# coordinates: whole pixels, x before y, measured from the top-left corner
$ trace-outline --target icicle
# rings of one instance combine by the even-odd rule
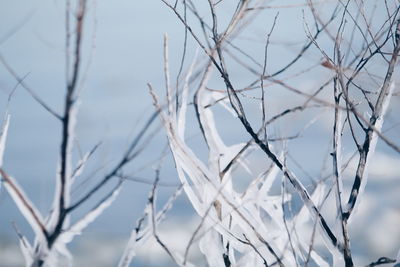
[[[72,241],[73,237],[77,235],[80,235],[83,230],[84,229],[99,216],[103,213],[105,209],[109,207],[114,201],[119,194],[121,187],[120,183],[111,193],[102,200],[90,211],[81,219],[70,227],[70,228],[64,231],[60,236],[57,241],[66,244]]]
[[[27,196],[21,187],[20,187],[15,179],[8,175],[1,169],[0,170],[2,175],[4,180],[5,180],[4,185],[7,190],[17,206],[19,210],[25,218],[35,233],[36,237],[40,240],[38,241],[46,243],[45,228],[43,222],[42,216],[38,210]]]
[[[5,148],[7,136],[9,125],[10,119],[10,115],[7,113],[4,121],[3,124],[2,130],[0,134],[0,167],[2,167]]]
[[[10,120],[10,116],[7,112],[6,115],[3,125],[2,130],[0,134],[0,168],[2,168],[6,142],[9,125]],[[3,181],[3,179],[0,175],[0,190],[1,188]]]

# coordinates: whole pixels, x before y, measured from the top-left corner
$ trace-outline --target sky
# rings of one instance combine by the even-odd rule
[[[168,32],[170,52],[170,66],[173,78],[177,75],[182,54],[184,29],[172,12],[159,1],[98,0],[89,2],[89,13],[86,20],[83,44],[83,69],[85,74],[77,126],[77,144],[80,151],[86,152],[100,141],[101,145],[95,159],[89,166],[89,173],[104,173],[107,168],[113,165],[154,109],[147,87],[148,82],[162,95],[164,86],[163,67],[163,35]],[[12,1],[0,0],[0,53],[7,62],[42,99],[58,112],[62,112],[65,90],[65,48],[64,1],[54,0],[35,1],[17,0]],[[4,161],[4,168],[15,177],[42,212],[48,211],[53,192],[61,133],[60,123],[32,99],[0,63],[0,118],[9,110],[11,120]],[[369,242],[355,249],[361,252],[379,249],[379,253],[393,252],[395,246],[399,247],[400,232],[393,222],[400,222],[400,209],[397,203],[398,181],[400,157],[385,146],[380,146],[372,167],[370,181],[374,189],[365,204],[379,211],[378,215],[390,228],[378,227],[381,222],[372,215]],[[110,209],[88,228],[85,239],[85,234],[74,243],[73,249],[90,248],[96,240],[112,236],[117,248],[121,248],[144,208],[151,186],[145,183],[127,182],[120,196]],[[271,37],[272,51],[270,55],[271,69],[277,69],[294,56],[305,39],[301,9],[281,9],[276,34]],[[12,263],[18,253],[16,236],[11,223],[15,221],[20,229],[29,236],[33,234],[8,195],[2,187],[0,191],[0,247],[7,248],[2,256],[10,260],[9,266],[17,266]],[[154,179],[154,163],[167,146],[164,134],[154,124],[153,129],[157,134],[137,161],[130,165],[129,171],[151,184]],[[300,158],[312,173],[318,172],[323,164],[322,156],[314,152],[302,158],[300,151],[307,149],[313,151],[329,145],[321,135],[329,130],[329,116],[319,124],[323,130],[316,130],[300,142],[293,142],[293,155]],[[242,36],[238,43],[255,55],[263,51],[266,33],[270,29],[275,13],[269,12],[267,20],[259,19],[250,34]],[[177,236],[175,224],[186,220],[191,221],[187,230],[182,232],[182,239],[187,238],[196,217],[185,196],[180,196],[177,201],[166,235]],[[160,203],[172,194],[178,183],[173,160],[169,156],[163,164],[162,181],[167,185],[160,188]],[[321,67],[317,75],[308,75],[306,80],[295,80],[296,84],[305,90],[316,80],[320,81],[332,74]],[[238,125],[226,123],[221,126],[229,143],[243,138]],[[230,70],[239,88],[247,83],[246,75],[240,67],[234,65]],[[284,124],[274,129],[274,133],[291,133],[302,120],[294,120],[288,125]],[[321,56],[316,49],[305,55],[304,65],[312,65],[321,60]],[[290,93],[272,92],[277,99],[283,95],[287,98],[284,105],[271,103],[272,110],[281,110],[285,104],[292,105]],[[194,41],[189,38],[186,67],[195,55]],[[189,130],[193,146],[200,140],[198,128]],[[92,179],[76,190],[77,196],[94,183]],[[379,196],[383,193],[388,197],[384,199],[385,210],[381,209]],[[217,77],[209,83],[217,88],[222,84]],[[114,260],[118,255],[118,250],[114,249],[108,257]],[[367,217],[369,209],[363,206],[360,213]],[[353,234],[362,240],[362,233],[355,229]],[[380,236],[383,240],[377,242],[386,246],[372,246]],[[76,217],[81,215],[91,206],[86,206]],[[88,260],[83,254],[80,259],[82,263]],[[392,131],[393,137],[398,137],[398,131]],[[7,99],[16,86],[9,103]],[[222,15],[222,25],[228,17]],[[395,99],[395,108],[400,102]],[[388,235],[388,230],[395,234]],[[383,178],[387,183],[381,184]],[[230,13],[223,10],[222,14]]]

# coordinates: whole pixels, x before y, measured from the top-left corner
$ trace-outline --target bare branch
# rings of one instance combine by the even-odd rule
[[[1,53],[0,54],[0,60],[7,70],[22,87],[31,95],[34,100],[38,103],[53,116],[62,121],[62,117],[49,106],[24,82],[25,77],[21,78],[11,67],[7,62]]]

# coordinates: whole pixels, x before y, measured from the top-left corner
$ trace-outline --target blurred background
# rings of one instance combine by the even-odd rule
[[[163,35],[167,32],[169,37],[171,78],[174,82],[178,73],[183,49],[184,29],[174,14],[159,1],[89,1],[83,44],[83,66],[84,80],[80,110],[76,127],[78,153],[84,154],[101,141],[100,147],[72,194],[78,198],[120,158],[130,142],[154,111],[146,83],[150,82],[160,95],[164,95],[163,58]],[[62,112],[66,85],[65,72],[65,2],[57,0],[30,1],[22,0],[0,0],[0,53],[4,59],[45,102],[57,111]],[[20,86],[13,92],[17,84],[15,78],[0,63],[0,117],[9,109],[11,120],[3,166],[18,182],[43,214],[49,211],[54,189],[61,134],[61,124],[45,110]],[[157,134],[146,146],[141,155],[125,169],[137,181],[127,181],[116,201],[69,246],[75,257],[73,266],[115,266],[130,235],[144,209],[161,153],[168,153],[162,163],[158,202],[160,207],[179,185],[173,160],[169,154],[166,138],[157,121],[152,128]],[[358,261],[364,265],[383,256],[395,258],[400,245],[400,182],[400,156],[380,141],[371,168],[366,192],[350,230],[353,251]],[[282,8],[265,11],[235,43],[262,62],[266,36],[278,9],[279,13],[277,24],[271,39],[270,68],[278,70],[297,55],[307,38],[304,27],[302,7],[290,8],[282,7],[294,1],[270,1],[271,4],[280,4]],[[292,168],[303,176],[317,177],[332,164],[326,162],[330,147],[332,114],[326,111],[313,126],[307,129],[302,137],[290,142],[290,152],[297,165]],[[32,239],[32,231],[5,190],[0,188],[0,267],[23,265],[23,258],[19,250],[17,235],[13,227],[14,222],[22,233]],[[160,234],[170,247],[183,250],[199,220],[183,193],[177,200],[167,218],[160,226]],[[310,49],[292,72],[314,66],[312,71],[290,81],[299,88],[307,92],[333,75],[329,69],[319,66],[321,55],[317,49]],[[166,266],[170,263],[167,255],[154,241],[149,243],[134,261],[134,266]],[[228,144],[247,141],[248,137],[238,122],[223,110],[216,110],[221,117],[221,132]],[[296,134],[307,122],[310,114],[301,113],[290,117],[272,129],[272,136]],[[276,113],[299,102],[290,93],[271,89],[270,113]],[[399,97],[395,96],[387,117],[387,133],[391,140],[399,141]],[[199,144],[202,140],[194,119],[188,135],[188,141],[204,160],[207,156],[205,147]],[[249,82],[249,76],[236,64],[229,64],[231,76],[240,88]],[[195,52],[195,43],[189,37],[186,65],[190,64]],[[234,5],[227,3],[222,12],[222,25],[234,9]],[[219,89],[225,89],[216,74],[209,85]],[[77,219],[95,203],[94,199],[72,217]],[[259,107],[249,100],[249,114],[259,114]],[[209,18],[206,1],[198,5],[205,18]],[[346,157],[351,155],[355,148],[350,145],[344,148]],[[264,164],[259,157],[253,156],[251,164]],[[201,255],[193,251],[193,259],[202,263]],[[348,172],[353,174],[357,161],[352,161]],[[238,187],[248,184],[249,180],[238,181]],[[97,200],[106,192],[106,188],[97,194]],[[382,18],[383,13],[376,13],[377,19]]]

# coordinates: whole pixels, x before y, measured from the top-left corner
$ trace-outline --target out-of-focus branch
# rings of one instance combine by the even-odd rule
[[[31,202],[19,186],[1,167],[0,172],[1,176],[9,190],[10,194],[13,198],[18,207],[21,211],[23,215],[31,225],[31,227],[35,230],[36,234],[45,238],[48,238],[48,233],[41,217],[37,209],[33,206]]]
[[[71,159],[72,141],[74,130],[76,115],[76,102],[75,91],[77,86],[81,63],[81,43],[83,36],[83,26],[86,13],[86,0],[79,0],[75,17],[76,17],[75,32],[75,48],[73,56],[72,76],[70,80],[67,81],[67,88],[64,106],[64,113],[62,119],[62,138],[60,150],[60,170],[58,176],[59,193],[56,197],[58,202],[55,208],[56,210],[53,216],[57,216],[54,229],[49,238],[49,246],[50,248],[60,234],[67,215],[67,209],[70,203],[71,175]],[[69,32],[67,32],[67,40],[69,37]],[[69,13],[67,9],[67,17]]]
[[[38,103],[53,116],[60,120],[62,120],[62,116],[60,115],[52,108],[41,99],[24,81],[24,78],[21,78],[14,69],[10,66],[1,53],[0,54],[0,60],[3,65],[6,69],[22,87],[31,95],[34,100]]]
[[[101,188],[112,178],[119,175],[119,171],[127,164],[134,159],[137,154],[133,153],[143,137],[144,138],[145,134],[153,123],[157,117],[159,112],[155,111],[148,119],[145,124],[139,132],[132,141],[129,147],[121,159],[112,170],[89,191],[83,197],[72,204],[67,208],[67,211],[70,212],[78,207],[85,202],[92,196]]]

